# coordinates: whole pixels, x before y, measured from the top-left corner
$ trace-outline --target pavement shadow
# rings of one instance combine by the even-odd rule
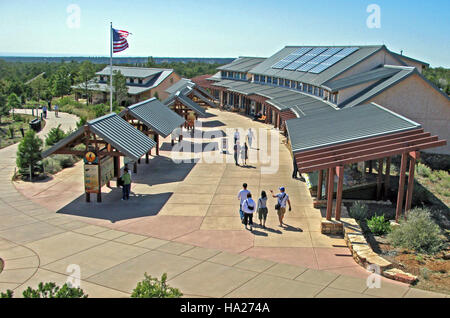
[[[85,202],[85,194],[82,195],[56,212],[61,214],[85,217],[96,219],[108,220],[112,223],[120,221],[157,215],[162,208],[169,199],[173,193],[171,192],[152,194],[130,194],[130,200],[122,201],[122,188],[112,188],[112,191],[108,193],[102,193],[102,203],[96,202],[96,194],[91,195],[91,202]]]
[[[200,153],[214,151],[219,151],[219,146],[218,142],[205,142],[199,143],[186,140],[182,140],[181,142],[177,142],[173,147],[171,143],[165,142],[160,146],[160,150],[165,151],[171,151],[185,153]]]
[[[285,225],[284,228],[285,231],[296,232],[303,232],[303,230],[299,227],[295,227],[285,223],[282,223]]]
[[[202,122],[202,127],[205,127],[212,128],[225,126],[225,125],[222,121],[216,120],[211,120],[213,121],[208,121]]]
[[[150,159],[149,164],[145,164],[145,160],[141,160],[141,164],[137,165],[138,169],[136,174],[132,174],[133,183],[143,184],[151,186],[161,184],[177,182],[183,181],[195,166],[197,162],[182,162],[178,163],[173,161],[172,158],[164,156],[156,156]]]

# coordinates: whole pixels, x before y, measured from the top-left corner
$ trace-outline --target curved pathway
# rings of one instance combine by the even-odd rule
[[[13,184],[10,179],[14,173],[16,145],[0,150],[0,253],[5,262],[5,269],[0,275],[0,291],[13,288],[18,297],[26,287],[49,281],[61,284],[67,280],[75,265],[80,267],[81,287],[92,297],[128,297],[145,272],[153,276],[161,276],[165,271],[172,286],[180,288],[186,296],[223,297],[437,297],[442,295],[410,288],[406,285],[382,279],[382,287],[378,289],[367,288],[365,270],[354,264],[341,239],[321,236],[318,230],[319,211],[310,208],[311,200],[304,185],[289,178],[291,167],[289,154],[285,145],[280,145],[280,169],[277,175],[268,176],[255,172],[261,168],[255,164],[255,169],[245,169],[229,164],[187,164],[172,166],[169,157],[168,140],[164,140],[161,157],[152,157],[150,165],[139,164],[139,173],[133,176],[135,197],[125,203],[120,201],[120,192],[114,189],[106,189],[102,204],[92,203],[88,206],[83,202],[82,187],[82,163],[58,173],[51,181]],[[236,193],[243,178],[248,182],[254,192],[275,187],[280,184],[287,186],[294,206],[293,213],[288,215],[286,221],[291,226],[282,229],[276,228],[276,218],[272,215],[268,222],[269,230],[258,229],[252,234],[242,229],[242,225],[236,223]],[[209,110],[215,116],[204,120],[204,130],[212,131],[232,126],[262,128],[268,127],[236,114]],[[51,111],[45,128],[39,135],[44,136],[51,128],[61,124],[64,130],[75,126],[76,116],[61,113],[56,119]],[[195,143],[195,138],[187,138],[186,142]]]

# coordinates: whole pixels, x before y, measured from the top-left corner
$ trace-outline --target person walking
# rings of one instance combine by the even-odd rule
[[[276,210],[279,218],[280,226],[281,228],[283,225],[283,221],[286,210],[286,203],[290,204],[289,205],[289,211],[291,211],[291,205],[288,194],[285,192],[285,188],[283,187],[279,187],[280,193],[279,193],[275,195],[271,189],[270,191],[271,193],[273,198],[277,198],[277,203],[275,207]]]
[[[293,172],[292,177],[293,179],[297,179],[298,171],[298,167],[294,156],[293,161]],[[301,174],[300,172],[300,176],[301,178]]]
[[[252,146],[252,140],[253,142],[254,134],[253,132],[250,127],[248,130],[247,136],[248,142],[250,149]]]
[[[244,145],[241,150],[241,158],[244,165],[246,166],[247,164],[246,162],[248,158],[248,148],[247,143],[244,143]]]
[[[47,106],[44,105],[42,109],[43,115],[46,120],[47,117]]]
[[[246,229],[248,229],[248,224],[250,227],[250,231],[253,231],[253,214],[255,210],[255,203],[250,192],[247,195],[247,199],[243,201],[242,208],[244,215],[244,224]]]
[[[239,141],[240,137],[240,135],[238,130],[237,128],[234,134],[234,144],[235,144]]]
[[[239,155],[241,151],[241,148],[238,141],[236,144],[235,142],[234,149],[234,155],[235,165],[238,166],[239,166],[238,159],[239,159]]]
[[[122,187],[123,195],[122,200],[129,200],[130,191],[131,187],[131,176],[127,167],[124,168],[124,173],[121,178],[123,182],[123,189]]]
[[[243,209],[242,211],[242,206],[243,202],[247,199],[247,195],[251,193],[250,192],[247,188],[248,187],[247,183],[244,183],[243,185],[243,189],[239,191],[238,195],[238,199],[240,202],[240,207],[239,211],[242,223],[244,219]]]
[[[58,117],[58,111],[59,109],[57,104],[54,105],[55,117]]]
[[[259,221],[261,226],[265,229],[265,225],[267,217],[268,212],[267,205],[267,195],[265,191],[263,191],[261,192],[261,196],[258,200],[258,203],[257,208]]]

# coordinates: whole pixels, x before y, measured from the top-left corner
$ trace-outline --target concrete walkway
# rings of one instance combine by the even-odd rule
[[[0,192],[0,257],[5,260],[5,269],[0,275],[0,290],[14,289],[18,296],[28,286],[35,286],[42,281],[65,282],[72,271],[69,266],[76,263],[81,269],[81,287],[92,297],[128,297],[138,281],[142,280],[145,272],[153,276],[168,274],[170,285],[179,288],[187,296],[218,297],[437,297],[441,295],[420,290],[382,278],[382,288],[368,289],[365,281],[369,274],[354,262],[340,237],[330,237],[319,234],[320,211],[311,208],[311,199],[304,184],[290,178],[292,164],[286,146],[279,143],[280,166],[276,175],[261,174],[261,164],[255,163],[249,168],[236,167],[233,163],[187,163],[176,165],[171,161],[169,141],[163,140],[161,157],[153,157],[149,165],[140,164],[138,174],[133,176],[133,196],[129,202],[120,202],[120,190],[104,188],[103,204],[84,202],[81,163],[56,175],[52,180],[30,184],[21,182],[14,185],[11,180],[15,165],[16,145],[0,150]],[[293,203],[293,212],[287,212],[286,222],[288,226],[279,228],[273,209],[269,212],[268,229],[256,228],[252,234],[239,223],[236,196],[242,182],[247,182],[255,195],[262,190],[276,189],[281,185],[285,185]],[[268,129],[266,125],[254,122],[240,115],[214,110],[208,110],[214,116],[204,119],[204,131],[224,130],[229,127],[256,128]],[[75,126],[76,117],[61,113],[56,119],[51,112],[41,136],[60,123],[64,130]],[[184,141],[188,145],[197,143],[195,136]],[[275,200],[269,200],[269,209],[275,204]]]

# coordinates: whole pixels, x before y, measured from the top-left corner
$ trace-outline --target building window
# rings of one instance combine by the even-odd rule
[[[278,85],[278,78],[274,77],[273,78],[273,83],[274,85]]]
[[[285,85],[286,87],[290,87],[290,82],[292,81],[285,79]]]
[[[267,82],[266,81],[266,76],[261,76],[260,78],[260,82],[263,83]]]
[[[257,82],[259,82],[260,78],[259,75],[255,75],[254,77],[254,81]]]
[[[314,88],[314,93],[313,94],[317,96],[318,94],[318,89],[315,85]]]
[[[104,77],[102,76],[100,76],[100,81],[103,82],[104,81]]]
[[[296,82],[295,81],[291,81],[291,88],[294,89],[295,89],[296,85]]]
[[[129,78],[129,83],[134,83],[134,78]]]
[[[246,74],[245,73],[241,73],[241,79],[245,80],[246,78]]]
[[[267,79],[267,83],[270,84],[272,83],[272,77],[268,76]]]
[[[279,82],[279,86],[283,86],[284,84],[284,79],[281,79],[280,77]]]
[[[319,90],[319,96],[322,97],[323,97],[324,93],[324,91],[321,87]]]
[[[297,88],[296,86],[297,90],[301,91],[302,90],[302,86],[301,82],[297,82]]]
[[[138,82],[139,84],[143,84],[143,80],[141,79],[139,79]]]

